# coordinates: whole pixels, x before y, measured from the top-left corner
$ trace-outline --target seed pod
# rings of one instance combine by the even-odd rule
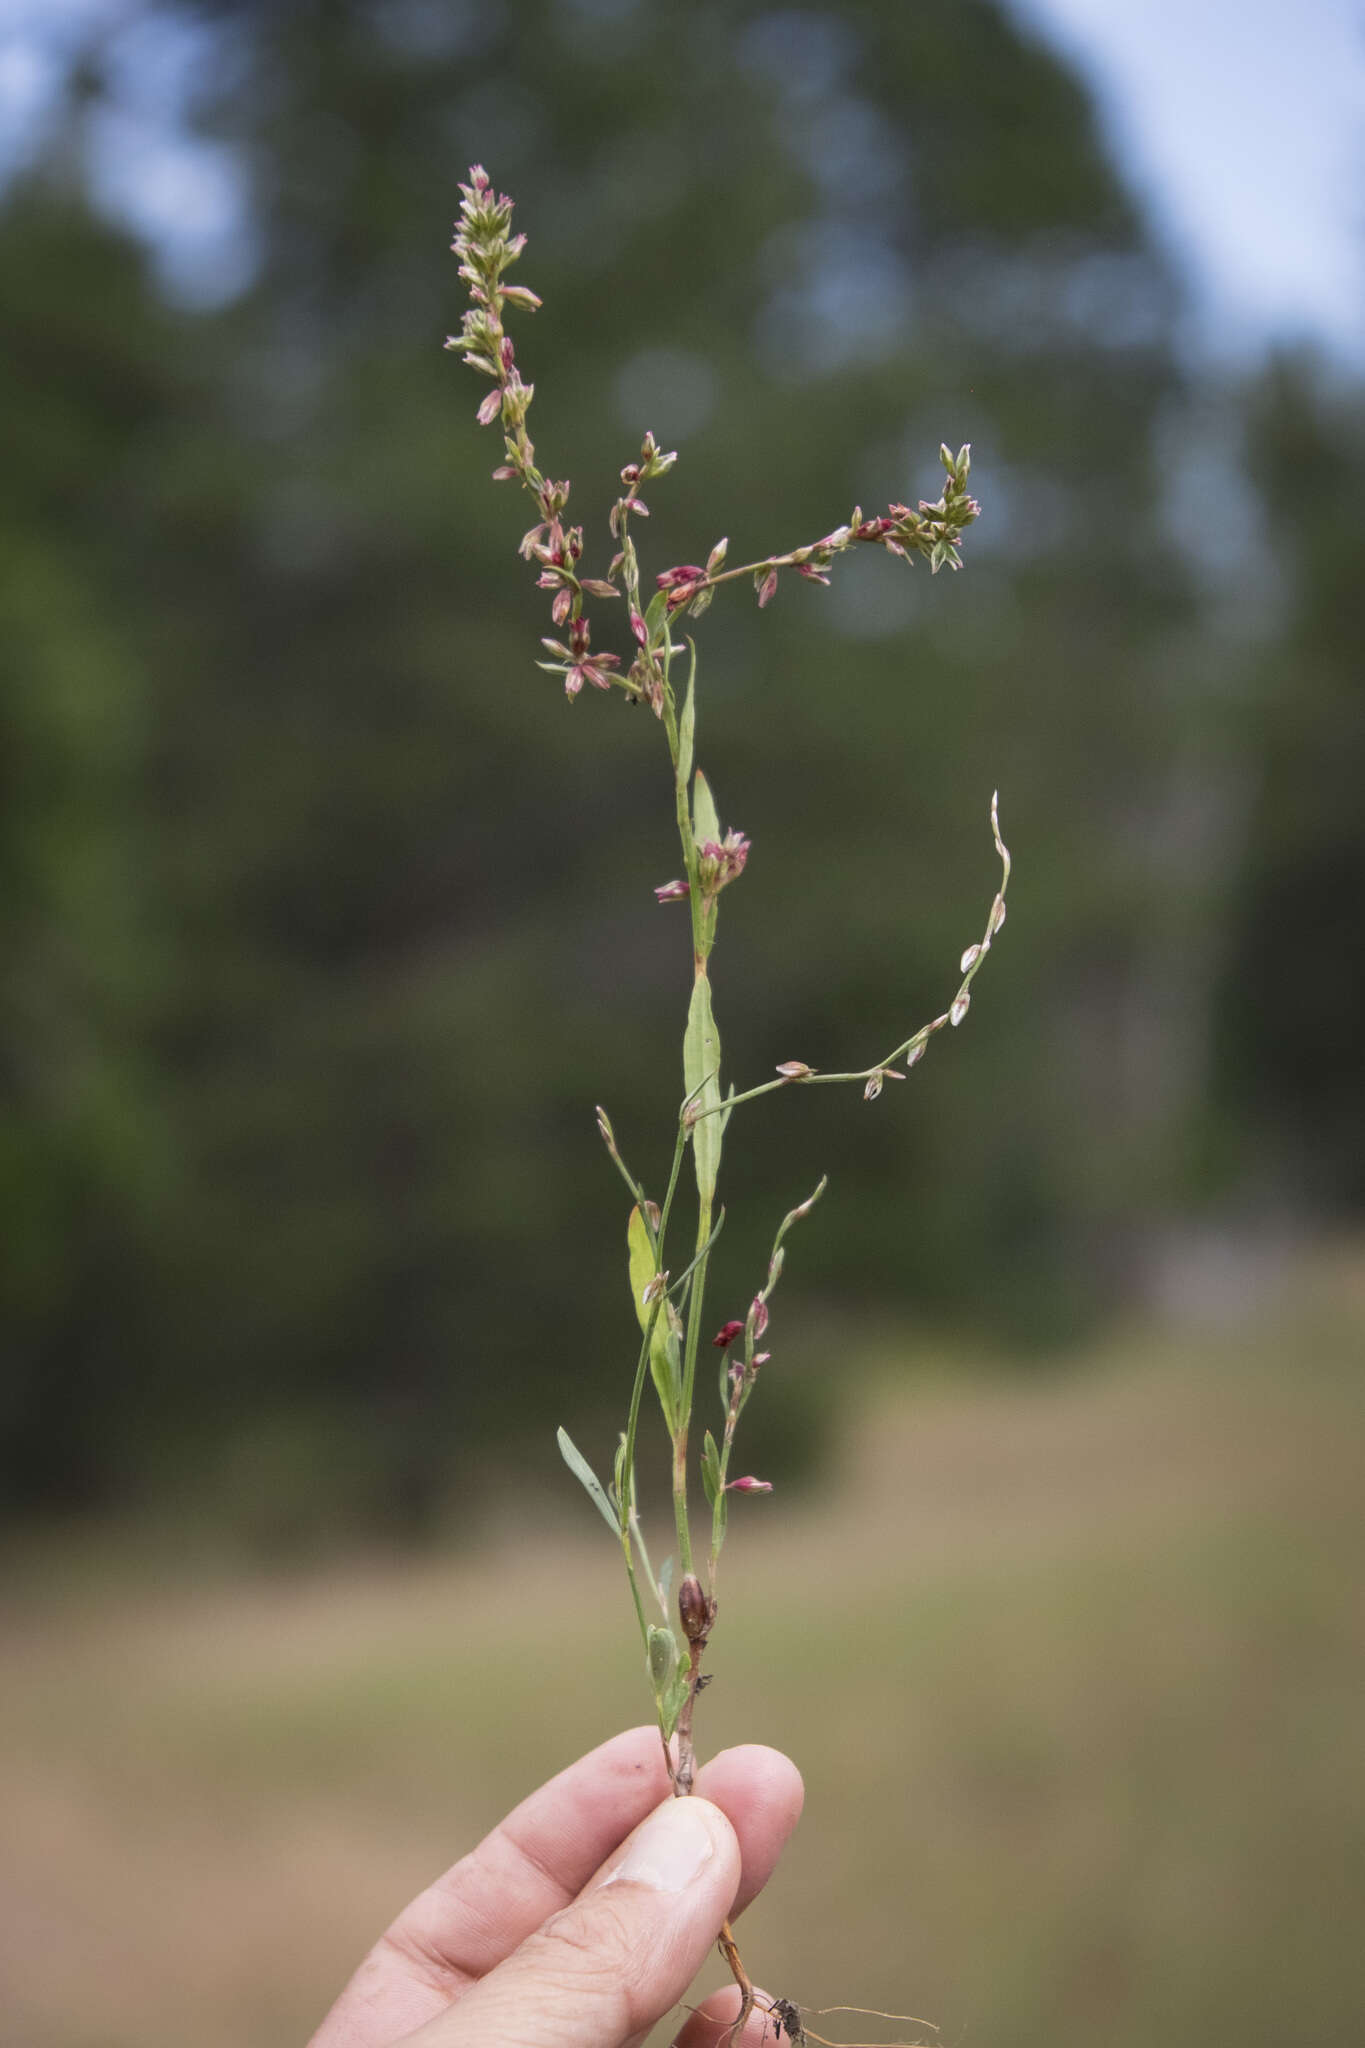
[[[683,1631],[689,1642],[694,1643],[704,1640],[711,1618],[709,1605],[697,1576],[689,1573],[681,1580],[678,1591],[678,1608]]]

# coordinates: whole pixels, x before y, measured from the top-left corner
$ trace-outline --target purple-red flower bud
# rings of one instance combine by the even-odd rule
[[[648,645],[648,630],[642,616],[637,612],[632,610],[630,614],[630,628],[639,645],[643,647]]]
[[[704,1641],[712,1619],[711,1607],[695,1574],[689,1572],[681,1580],[678,1590],[679,1615],[684,1634],[689,1643]]]
[[[657,900],[661,903],[685,899],[690,895],[690,882],[685,879],[675,879],[663,885],[657,886],[654,891]]]
[[[712,1339],[713,1346],[724,1350],[743,1332],[744,1324],[742,1320],[728,1320]]]

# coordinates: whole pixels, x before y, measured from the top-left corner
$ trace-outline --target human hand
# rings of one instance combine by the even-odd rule
[[[642,1728],[617,1736],[567,1768],[524,1801],[479,1846],[415,1899],[379,1940],[313,2038],[311,2048],[634,2048],[682,1996],[727,1918],[740,1912],[765,1884],[800,1813],[803,1788],[794,1764],[772,1749],[751,1744],[722,1752],[701,1769],[693,1797],[671,1799],[656,1729]],[[739,1995],[732,1989],[713,1998],[683,2026],[676,2048],[716,2048]],[[743,2048],[758,2048],[763,2021],[755,2011],[743,2036]]]

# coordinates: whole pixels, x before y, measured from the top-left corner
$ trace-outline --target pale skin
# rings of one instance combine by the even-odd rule
[[[801,1811],[802,1784],[795,1766],[776,1750],[750,1744],[721,1752],[698,1772],[694,1796],[671,1798],[656,1727],[619,1734],[551,1779],[404,1910],[366,1958],[309,2044],[313,2048],[634,2048],[684,1997],[728,1918],[736,1917],[765,1884]],[[682,2020],[675,2048],[718,2048],[738,2010],[738,1991],[731,1985]],[[755,2009],[734,2048],[772,2047],[773,2026]]]

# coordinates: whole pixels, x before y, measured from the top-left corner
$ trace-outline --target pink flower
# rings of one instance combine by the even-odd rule
[[[712,1339],[712,1343],[715,1348],[726,1349],[743,1332],[744,1324],[742,1320],[731,1320],[726,1322]]]
[[[689,603],[708,582],[708,573],[706,569],[694,564],[684,564],[661,573],[656,578],[659,589],[668,593],[667,607],[670,612],[680,609]]]
[[[703,897],[712,898],[743,872],[752,843],[741,832],[731,829],[722,841],[706,840],[699,849],[699,877]]]
[[[772,1493],[773,1484],[750,1475],[746,1475],[729,1482],[724,1491],[736,1491],[744,1493]]]

